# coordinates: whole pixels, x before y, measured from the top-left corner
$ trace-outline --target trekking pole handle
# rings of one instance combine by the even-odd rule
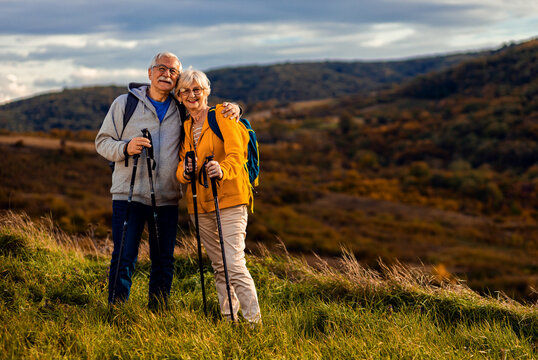
[[[153,145],[151,134],[147,128],[145,128],[141,130],[143,137],[149,140],[150,144],[150,147],[146,147],[146,153],[147,155],[153,162],[152,170],[155,170],[156,166],[156,162],[154,158]]]
[[[188,151],[185,156],[185,170],[187,170],[188,159],[192,159],[191,160],[192,171],[188,172],[186,171],[192,179],[195,179],[196,167],[196,159],[195,152],[193,151]]]
[[[210,178],[211,182],[212,190],[214,196],[218,195],[217,194],[217,184],[216,186],[217,179],[215,178]],[[214,157],[214,155],[211,155],[206,157],[206,166],[211,161],[213,161]],[[207,169],[204,170],[207,171]]]
[[[148,129],[146,128],[145,128],[141,130],[142,134],[142,137],[148,139],[150,141],[150,145],[152,145],[152,140],[151,135]]]
[[[142,134],[142,137],[148,139],[150,143],[150,145],[154,145],[152,143],[152,139],[151,134],[147,128],[145,128],[141,130]]]

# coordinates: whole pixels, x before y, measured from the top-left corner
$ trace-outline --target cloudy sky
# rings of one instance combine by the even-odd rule
[[[184,65],[206,70],[230,66],[273,63],[290,61],[395,59],[479,49],[497,48],[508,42],[518,42],[538,36],[538,0],[197,0],[0,0],[0,103],[66,87],[100,84],[125,84],[131,81],[144,81],[147,77],[147,66],[155,52],[172,51],[180,57]]]

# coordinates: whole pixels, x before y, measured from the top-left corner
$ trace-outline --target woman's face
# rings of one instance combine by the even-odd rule
[[[200,110],[204,108],[207,103],[207,99],[206,90],[197,83],[193,82],[190,87],[186,88],[180,88],[179,93],[179,97],[189,112],[195,112]]]

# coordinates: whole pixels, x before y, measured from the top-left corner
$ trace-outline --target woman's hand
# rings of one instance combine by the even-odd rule
[[[193,162],[191,157],[186,157],[185,161],[183,163],[184,170],[184,174],[186,178],[189,178],[193,171],[196,172],[197,168],[197,166],[193,170]],[[197,165],[197,160],[196,163]]]
[[[217,180],[221,180],[223,176],[223,173],[219,163],[217,161],[213,160],[206,164],[206,169],[209,177],[212,178],[216,178]]]
[[[241,112],[239,105],[235,103],[223,102],[224,109],[222,111],[224,117],[226,118],[226,117],[230,116],[230,119],[236,119],[236,121],[239,121],[239,117]]]

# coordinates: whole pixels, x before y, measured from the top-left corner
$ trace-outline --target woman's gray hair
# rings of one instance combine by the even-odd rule
[[[179,65],[179,71],[181,74],[182,66],[182,65],[178,57],[174,54],[170,52],[160,52],[155,55],[151,61],[150,65],[148,69],[152,69],[153,67],[154,66],[158,64],[160,59],[163,57],[175,58],[178,61]]]
[[[196,83],[202,88],[205,95],[208,97],[211,91],[210,82],[206,74],[202,71],[189,68],[189,69],[183,71],[180,76],[177,83],[176,87],[175,92],[179,97],[180,88],[188,88],[194,83]]]

